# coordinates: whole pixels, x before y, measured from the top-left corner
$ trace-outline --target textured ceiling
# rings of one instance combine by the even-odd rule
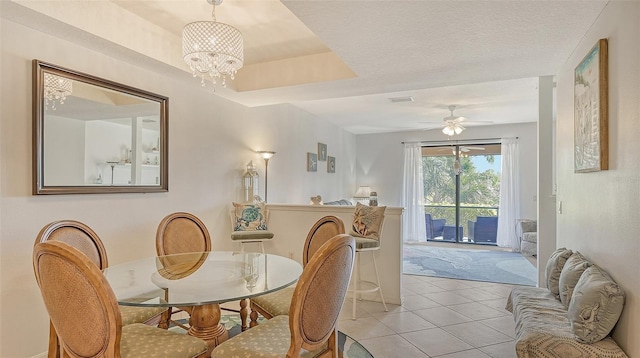
[[[249,106],[290,103],[355,133],[366,133],[433,128],[450,114],[447,105],[457,104],[456,115],[468,117],[472,121],[490,121],[496,124],[537,121],[537,80],[539,76],[553,75],[570,55],[608,1],[588,0],[573,1],[509,0],[478,1],[419,0],[327,1],[226,0],[216,10],[217,20],[236,27],[243,33],[245,44],[245,67],[239,71],[237,80],[227,89],[217,89],[218,95]],[[181,30],[185,23],[210,19],[211,7],[205,0],[117,0],[65,1],[3,0],[1,16],[97,49],[115,48],[117,53],[139,54],[137,61],[157,66],[158,61],[166,67],[166,72],[187,76],[188,67],[181,61]],[[415,102],[391,103],[389,97],[414,96]]]

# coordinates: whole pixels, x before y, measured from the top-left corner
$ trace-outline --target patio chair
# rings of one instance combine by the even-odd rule
[[[468,221],[469,237],[469,241],[477,243],[496,244],[497,240],[497,236],[498,216],[478,216],[475,221]]]
[[[443,236],[444,228],[446,223],[446,219],[432,219],[431,213],[425,213],[425,217],[426,231],[427,240],[430,240]]]

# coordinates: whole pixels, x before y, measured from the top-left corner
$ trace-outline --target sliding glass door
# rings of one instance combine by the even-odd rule
[[[427,229],[427,241],[459,242],[496,245],[501,160],[500,151],[500,144],[478,144],[476,145],[458,145],[422,147],[425,202],[425,217]]]

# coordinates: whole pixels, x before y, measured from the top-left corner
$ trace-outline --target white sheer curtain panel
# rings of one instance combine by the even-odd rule
[[[519,218],[519,187],[517,178],[518,168],[517,157],[518,147],[516,138],[503,138],[501,142],[501,158],[502,162],[501,169],[499,212],[497,236],[497,246],[510,248],[514,251],[519,251],[520,246],[514,229],[517,218]]]
[[[404,146],[404,169],[403,192],[403,206],[405,210],[403,217],[403,240],[407,242],[426,242],[426,229],[425,222],[424,201],[422,155],[420,143],[406,143]]]

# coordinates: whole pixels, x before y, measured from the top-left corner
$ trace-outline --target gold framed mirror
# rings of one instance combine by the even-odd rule
[[[34,59],[32,63],[33,67],[33,194],[147,193],[168,191],[168,98],[166,97]]]

